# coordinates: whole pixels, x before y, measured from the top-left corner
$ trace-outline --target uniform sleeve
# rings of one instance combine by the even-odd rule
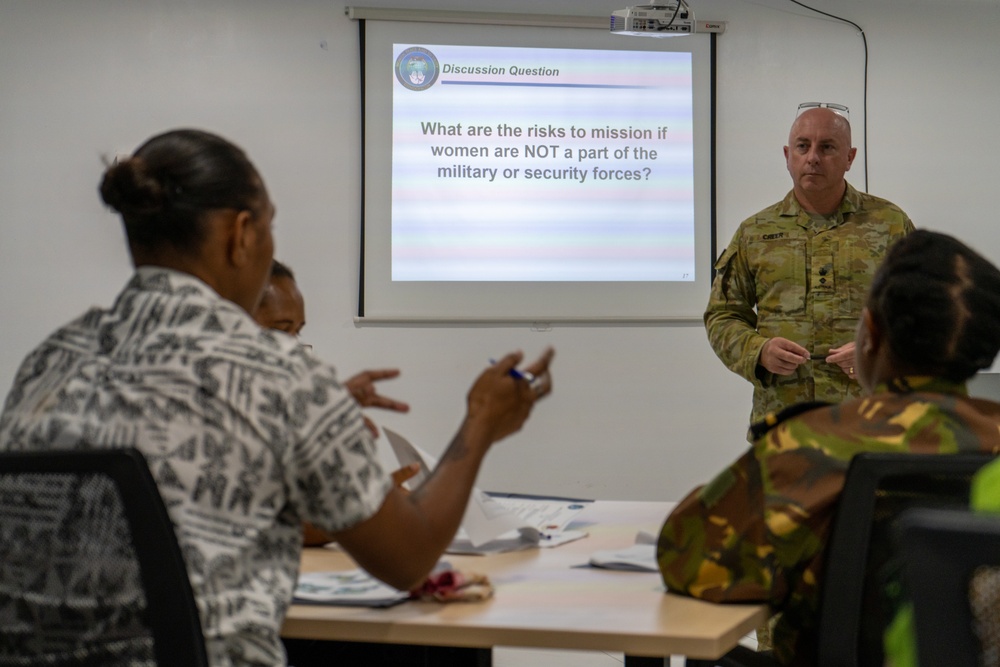
[[[809,589],[815,590],[815,576],[807,571],[817,564],[816,558],[824,548],[843,481],[847,462],[833,458],[809,440],[796,440],[808,428],[794,419],[781,423],[755,442],[754,446],[708,484],[693,491],[675,508],[662,527],[656,552],[664,582],[669,590],[716,602],[755,601],[782,607],[793,593],[809,595]]]
[[[741,252],[742,226],[715,265],[716,277],[712,286],[709,302],[704,315],[704,321],[710,344],[718,357],[729,369],[752,383],[760,383],[762,379],[756,375],[761,348],[768,339],[757,332],[756,289],[753,276],[746,262],[745,253]]]
[[[693,491],[677,506],[664,523],[658,540],[657,557],[664,583],[669,591],[715,602],[780,602],[786,589],[783,582],[775,580],[773,569],[773,550],[769,544],[763,513],[764,500],[759,465],[752,449],[707,484]]]
[[[874,220],[880,222],[888,237],[886,241],[883,237],[883,252],[896,241],[911,233],[915,230],[914,224],[905,211],[887,200],[867,195],[873,203],[866,209],[866,213]]]
[[[915,231],[915,226],[912,221],[906,213],[894,205],[890,205],[889,209],[895,213],[891,221],[890,238],[890,244]]]
[[[290,499],[300,518],[324,530],[335,531],[346,529],[372,516],[381,506],[392,485],[391,479],[379,463],[375,445],[363,421],[360,408],[346,389],[339,384],[331,367],[318,365],[290,393],[288,406],[294,441],[289,449],[286,465],[286,483]]]
[[[823,554],[847,463],[830,457],[811,436],[804,439],[788,434],[795,419],[778,425],[755,443],[752,449],[704,487],[695,490],[669,515],[660,533],[656,556],[667,590],[714,602],[764,602],[783,614],[774,629],[773,644],[778,659],[786,659],[815,637]],[[805,427],[800,424],[794,427],[801,436]]]

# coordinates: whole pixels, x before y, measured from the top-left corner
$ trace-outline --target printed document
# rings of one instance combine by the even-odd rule
[[[514,497],[494,497],[474,487],[457,536],[447,551],[460,554],[484,554],[538,547],[543,548],[557,546],[586,536],[585,531],[567,530],[567,527],[586,506],[586,502],[546,498]],[[382,428],[401,466],[417,462],[420,466],[420,473],[410,480],[417,487],[436,464],[435,459],[390,429]]]

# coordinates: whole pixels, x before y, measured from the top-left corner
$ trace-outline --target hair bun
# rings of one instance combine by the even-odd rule
[[[126,215],[148,215],[161,211],[167,200],[166,187],[149,173],[143,160],[136,157],[130,157],[121,160],[117,160],[107,168],[100,186],[100,193],[104,202],[119,213]]]
[[[218,209],[257,210],[267,202],[267,193],[256,170],[240,148],[217,135],[194,129],[178,129],[162,133],[147,140],[130,155],[106,167],[99,189],[103,201],[120,214],[130,247],[160,250],[169,247],[170,252],[194,252],[200,249],[206,235],[205,212]]]

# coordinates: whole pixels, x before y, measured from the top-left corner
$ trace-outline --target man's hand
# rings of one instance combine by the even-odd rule
[[[768,371],[777,375],[790,375],[801,365],[810,360],[810,352],[803,347],[785,338],[776,337],[768,340],[761,349],[759,364]]]
[[[397,369],[377,369],[364,371],[353,376],[344,382],[345,386],[359,405],[363,407],[375,407],[402,412],[408,412],[410,408],[408,404],[378,394],[375,382],[385,379],[396,378],[401,372]],[[364,423],[374,438],[379,436],[379,431],[375,423],[366,416],[362,416]]]
[[[552,391],[552,378],[548,368],[554,356],[554,349],[549,348],[535,361],[521,370],[524,378],[512,377],[511,372],[524,357],[520,352],[508,354],[481,373],[468,393],[466,423],[483,427],[489,443],[495,442],[519,430],[529,415],[534,402]]]
[[[411,589],[423,580],[453,538],[459,526],[482,461],[492,444],[522,427],[537,400],[551,392],[553,383],[548,369],[555,352],[549,348],[534,362],[512,373],[523,358],[520,352],[508,354],[480,374],[467,395],[467,413],[459,429],[427,479],[409,495],[393,488],[375,515],[337,534],[338,541],[360,567],[400,590]]]
[[[394,378],[400,375],[399,369],[378,369],[364,371],[353,376],[343,383],[361,407],[375,407],[402,412],[409,412],[409,404],[380,395],[377,390],[375,383],[381,380]]]
[[[826,363],[836,364],[852,379],[856,379],[855,364],[855,343],[852,341],[836,348],[831,348],[828,355],[825,359]]]

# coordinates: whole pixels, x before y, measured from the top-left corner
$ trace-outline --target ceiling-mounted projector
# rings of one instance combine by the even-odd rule
[[[612,34],[642,36],[662,37],[693,34],[696,25],[694,15],[684,0],[678,0],[672,3],[649,5],[641,5],[613,11],[610,18],[610,30]]]

